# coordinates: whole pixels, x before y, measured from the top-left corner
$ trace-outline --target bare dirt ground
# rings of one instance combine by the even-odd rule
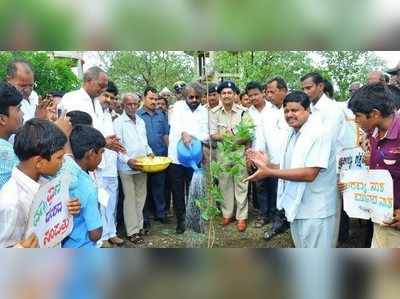
[[[246,231],[241,233],[236,230],[235,222],[225,227],[220,226],[220,218],[218,218],[215,224],[215,229],[216,233],[215,238],[214,248],[290,248],[294,247],[289,230],[282,234],[276,236],[271,240],[267,241],[263,239],[264,230],[272,228],[270,224],[262,228],[257,228],[254,226],[255,220],[255,211],[250,209],[248,227]],[[146,243],[142,245],[136,245],[126,240],[124,248],[192,248],[194,247],[207,248],[207,235],[200,235],[187,231],[181,235],[177,235],[175,232],[176,225],[174,217],[170,216],[170,224],[162,224],[152,220],[151,225],[150,234],[144,237]],[[339,244],[339,247],[352,248],[358,248],[362,246],[365,227],[357,220],[353,220],[351,224],[350,237],[346,242]],[[119,227],[119,236],[126,237],[123,227]]]

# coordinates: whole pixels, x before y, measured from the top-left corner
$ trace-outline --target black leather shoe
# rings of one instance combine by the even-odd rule
[[[181,222],[179,223],[178,224],[176,229],[176,233],[179,234],[183,234],[185,231],[185,224]]]
[[[276,235],[284,233],[290,227],[288,222],[287,221],[283,221],[279,223],[273,223],[271,231],[265,231],[264,235],[264,239],[267,240],[267,241],[272,239]]]
[[[165,218],[155,218],[155,221],[157,221],[163,224],[169,224],[170,222]]]

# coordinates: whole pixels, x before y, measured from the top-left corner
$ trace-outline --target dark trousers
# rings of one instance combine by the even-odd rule
[[[117,227],[117,231],[120,232],[121,230],[125,230],[124,218],[123,211],[123,207],[124,197],[123,188],[121,187],[122,188],[118,188],[118,200],[116,210],[117,210],[116,215]],[[119,186],[122,186],[122,183],[120,178],[118,175],[118,182]]]
[[[278,178],[268,178],[256,183],[256,188],[258,204],[259,204],[261,217],[265,219],[270,218],[272,221],[272,230],[280,229],[288,224],[283,210],[281,211],[278,210],[276,204],[277,198],[277,194]]]
[[[167,175],[166,174],[165,187],[165,205],[166,203],[165,209],[166,211],[170,211],[172,197],[171,182],[170,183],[169,167],[166,171]]]
[[[165,206],[165,189],[166,171],[156,173],[149,173],[147,179],[147,194],[145,206],[143,210],[144,222],[149,223],[149,217],[152,210],[156,218],[164,219],[166,211]]]
[[[186,204],[185,201],[185,194],[188,194],[189,186],[192,178],[193,172],[193,168],[188,168],[178,164],[171,164],[168,169],[168,174],[170,178],[174,211],[178,222],[183,222],[185,219]]]
[[[274,217],[278,212],[276,207],[277,191],[277,184],[278,180],[275,178],[267,178],[256,182],[257,203],[260,211],[261,217],[265,219],[269,217]]]

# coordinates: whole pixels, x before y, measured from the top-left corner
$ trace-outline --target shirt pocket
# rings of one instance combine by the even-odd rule
[[[400,177],[400,152],[397,152],[393,150],[394,151],[388,151],[384,152],[382,156],[383,160],[383,164],[385,168],[385,169],[389,170],[392,176],[396,177]]]

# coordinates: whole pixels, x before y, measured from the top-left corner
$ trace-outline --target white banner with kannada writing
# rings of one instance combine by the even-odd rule
[[[50,181],[41,187],[35,197],[30,213],[28,225],[28,232],[29,234],[33,232],[37,235],[40,248],[52,248],[58,246],[64,238],[70,234],[73,228],[73,216],[70,215],[68,211],[67,204],[69,200],[69,189],[70,178],[66,176],[61,176]]]
[[[354,169],[367,169],[368,167],[365,162],[364,159],[365,153],[362,149],[361,147],[357,147],[349,149],[345,149],[339,152],[336,157],[337,161],[337,173],[339,173],[343,171]]]
[[[382,224],[391,220],[393,216],[394,203],[393,200],[393,181],[390,173],[386,170],[351,170],[342,172],[341,182],[346,184],[346,188],[343,194],[344,209],[350,218],[370,219],[375,223]]]

